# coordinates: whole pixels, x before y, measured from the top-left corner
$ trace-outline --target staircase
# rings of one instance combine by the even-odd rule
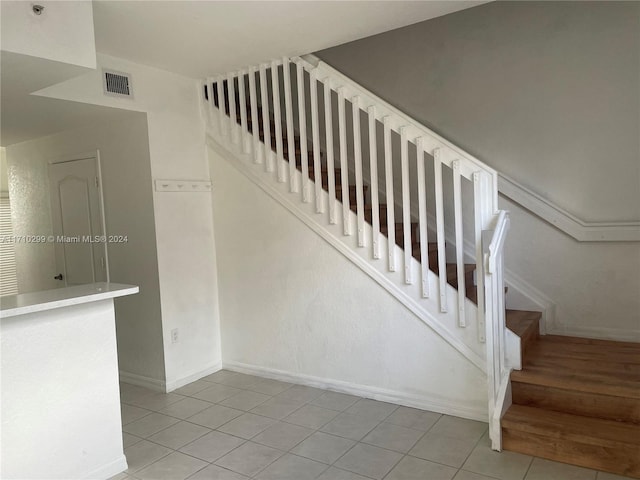
[[[505,310],[503,248],[510,221],[506,212],[497,210],[497,173],[326,65],[299,58],[285,59],[205,81],[203,85],[205,112],[212,146],[241,161],[235,165],[370,275],[442,337],[487,374],[489,431],[494,450],[506,449],[606,471],[639,477],[640,351],[636,345],[539,335],[540,313]],[[463,184],[472,186],[472,200],[463,200]],[[452,177],[450,183],[444,181],[443,171]]]
[[[539,314],[535,312],[507,312],[508,324],[522,339],[523,369],[511,372],[512,404],[502,419],[502,448],[526,454],[636,478],[640,478],[640,344],[549,335],[539,336]]]

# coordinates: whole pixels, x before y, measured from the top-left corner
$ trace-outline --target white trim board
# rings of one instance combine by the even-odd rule
[[[162,393],[166,393],[166,382],[163,380],[156,379],[149,377],[136,374],[120,370],[119,373],[119,380],[125,383],[139,386]]]
[[[527,188],[505,175],[500,173],[498,183],[500,193],[580,242],[640,242],[640,221],[624,222],[587,222],[576,217],[559,206]]]
[[[165,387],[167,393],[175,390],[190,383],[198,380],[204,377],[217,372],[222,369],[222,363],[219,361],[214,364],[210,366],[178,379],[172,380],[166,382]]]
[[[223,368],[227,370],[264,377],[276,380],[344,393],[362,397],[435,412],[484,422],[488,421],[487,407],[477,408],[465,404],[458,399],[438,397],[429,397],[376,387],[309,375],[231,361],[223,361]]]

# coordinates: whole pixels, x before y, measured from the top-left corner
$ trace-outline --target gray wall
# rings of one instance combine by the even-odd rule
[[[49,160],[100,150],[106,227],[108,235],[127,235],[127,243],[109,243],[108,249],[111,282],[139,285],[139,294],[115,300],[119,366],[120,370],[153,378],[165,379],[159,283],[147,122],[146,114],[132,113],[125,121],[112,121],[68,131],[13,145],[7,148],[10,187],[13,216],[19,218],[14,224],[16,235],[51,234],[47,165]],[[56,287],[47,285],[55,273],[55,258],[52,244],[21,244],[16,244],[19,287],[21,293]]]
[[[584,220],[592,221],[640,220],[640,66],[640,2],[494,2],[319,52],[318,56],[375,93],[497,169]]]

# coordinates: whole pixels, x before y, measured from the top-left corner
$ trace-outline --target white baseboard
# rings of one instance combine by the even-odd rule
[[[387,389],[320,377],[286,371],[232,361],[223,361],[223,368],[231,371],[260,376],[286,382],[315,387],[401,405],[484,422],[488,422],[487,406],[479,408],[463,404],[457,399],[428,397]]]
[[[617,329],[604,327],[594,327],[574,325],[554,325],[546,334],[587,338],[628,342],[640,342],[640,331],[636,330]]]
[[[82,477],[87,480],[106,480],[118,474],[127,470],[128,466],[126,458],[123,454],[116,459],[109,463],[93,470]]]
[[[166,389],[166,382],[163,380],[155,379],[150,377],[139,375],[124,371],[120,370],[119,373],[121,383],[122,382],[139,386],[147,388],[156,391],[165,393]]]
[[[166,392],[170,392],[174,390],[218,371],[222,368],[222,364],[220,361],[205,368],[193,373],[175,380],[168,380],[165,385]]]

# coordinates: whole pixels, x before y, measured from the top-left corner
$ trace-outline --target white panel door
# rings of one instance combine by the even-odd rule
[[[96,158],[49,164],[49,174],[53,231],[56,238],[55,249],[57,271],[54,277],[61,286],[68,286],[107,281],[106,246],[101,198],[99,190],[99,178]]]

